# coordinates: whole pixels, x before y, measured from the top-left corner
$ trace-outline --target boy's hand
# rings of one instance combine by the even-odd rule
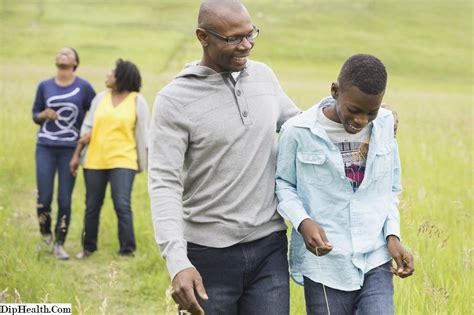
[[[304,219],[301,223],[298,229],[302,235],[304,239],[306,247],[308,250],[317,256],[321,256],[325,255],[330,252],[333,248],[332,244],[328,240],[325,233],[324,229],[317,223],[310,219]]]
[[[396,261],[397,269],[393,268],[393,273],[401,278],[405,278],[411,276],[414,271],[414,262],[413,255],[408,251],[404,248],[397,236],[392,235],[387,236],[387,245],[390,256]]]

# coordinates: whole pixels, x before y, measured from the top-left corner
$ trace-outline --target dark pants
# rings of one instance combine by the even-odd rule
[[[92,252],[97,250],[97,242],[100,212],[106,192],[107,183],[110,182],[112,199],[115,211],[118,219],[119,253],[124,254],[134,253],[136,246],[133,227],[133,219],[131,207],[131,193],[136,170],[117,168],[116,169],[98,170],[84,169],[84,175],[86,187],[86,207],[84,223],[83,245],[85,250]]]
[[[51,234],[51,205],[53,197],[55,173],[58,172],[58,187],[57,198],[58,212],[55,230],[55,238],[57,243],[62,244],[65,242],[71,215],[71,197],[75,182],[75,178],[70,172],[69,167],[69,163],[74,152],[74,148],[57,147],[52,147],[37,145],[35,155],[36,161],[37,199],[37,213],[40,225],[40,231],[42,235]]]
[[[352,291],[342,291],[326,287],[326,291],[328,303],[326,302],[322,285],[314,282],[308,278],[304,277],[304,287],[307,313],[308,315],[327,314],[327,304],[328,304],[331,314],[346,315],[352,314],[373,315],[390,315],[394,314],[393,290],[393,275],[390,270],[391,262],[385,264],[371,270],[365,274],[364,284],[360,290]]]
[[[206,315],[218,315],[222,314],[231,315],[236,314],[249,315],[256,314],[289,315],[289,278],[287,258],[287,243],[286,232],[275,232],[262,239],[246,243],[241,243],[225,248],[212,248],[188,243],[188,256],[190,260],[200,273],[203,279],[204,286],[209,297],[207,301],[199,300],[200,305],[204,308]]]

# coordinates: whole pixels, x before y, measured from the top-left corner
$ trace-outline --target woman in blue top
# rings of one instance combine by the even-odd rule
[[[59,259],[65,260],[70,258],[63,248],[70,220],[71,208],[71,197],[74,185],[75,179],[69,171],[69,162],[73,154],[79,138],[79,132],[85,113],[89,109],[91,102],[95,95],[95,91],[89,83],[74,74],[79,64],[79,56],[73,48],[62,48],[57,54],[55,59],[57,70],[55,77],[42,81],[38,86],[32,112],[34,122],[40,125],[37,139],[36,148],[37,204],[37,212],[40,225],[40,231],[46,244],[52,243],[51,222],[51,204],[53,195],[54,179],[57,170],[58,173],[58,190],[57,194],[58,214],[55,229],[54,255]]]

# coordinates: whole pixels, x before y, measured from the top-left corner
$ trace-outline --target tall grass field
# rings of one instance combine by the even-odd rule
[[[415,254],[415,275],[404,280],[394,279],[396,314],[473,314],[474,305],[473,160],[473,2],[468,0],[243,0],[261,32],[252,53],[252,59],[265,62],[273,68],[287,94],[302,108],[308,108],[329,94],[330,83],[335,80],[343,62],[353,53],[371,53],[382,59],[388,69],[389,81],[384,101],[396,108],[400,121],[398,139],[403,169],[403,191],[400,207],[403,243]],[[55,74],[54,57],[59,48],[70,45],[78,50],[81,62],[76,74],[90,81],[97,92],[104,89],[105,76],[119,58],[129,59],[138,65],[143,77],[143,93],[151,109],[155,95],[186,63],[201,58],[201,49],[194,34],[199,4],[198,0],[142,0],[138,1],[84,0],[0,0],[0,303],[72,303],[74,314],[172,314],[173,306],[167,294],[170,280],[155,243],[145,173],[137,176],[133,192],[132,204],[138,249],[135,258],[118,257],[117,221],[108,192],[101,215],[98,251],[87,260],[56,261],[48,248],[41,244],[36,213],[36,193],[34,151],[38,126],[31,121],[31,109],[38,82]],[[66,249],[73,256],[80,251],[85,203],[84,181],[80,173],[74,189],[72,219]],[[291,315],[305,314],[303,288],[291,283]],[[54,202],[53,219],[57,210]]]

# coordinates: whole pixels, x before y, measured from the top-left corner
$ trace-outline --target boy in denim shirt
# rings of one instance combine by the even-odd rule
[[[279,213],[293,225],[290,253],[291,275],[297,283],[304,284],[307,314],[331,313],[336,314],[393,314],[393,274],[403,278],[410,276],[414,271],[412,255],[401,245],[398,205],[398,195],[401,191],[398,149],[394,134],[394,122],[391,112],[380,107],[386,86],[387,74],[383,63],[372,55],[354,55],[344,63],[337,81],[331,84],[331,95],[304,113],[288,121],[281,130],[276,176]],[[395,261],[397,268],[391,268],[392,257]]]

